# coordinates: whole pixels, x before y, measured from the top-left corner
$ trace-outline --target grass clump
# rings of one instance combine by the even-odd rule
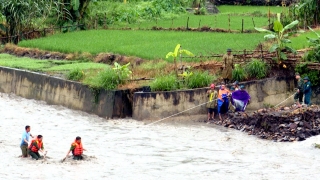
[[[246,64],[245,69],[249,77],[254,78],[261,79],[265,77],[266,77],[267,73],[267,68],[268,68],[266,63],[260,60],[256,59],[252,59],[249,63]]]
[[[119,84],[122,83],[123,83],[123,81],[119,81],[119,77],[117,73],[113,70],[110,68],[106,68],[105,70],[98,72],[99,73],[95,76],[91,76],[87,78],[84,79],[83,83],[89,85],[90,87],[97,88],[102,88],[107,90],[111,90],[116,89]]]
[[[77,67],[73,69],[67,74],[67,79],[70,80],[77,81],[81,80],[84,76],[84,72],[78,67]]]
[[[247,75],[247,74],[244,68],[238,64],[235,64],[234,70],[232,72],[232,78],[233,80],[242,81],[246,79]]]
[[[191,75],[187,77],[185,81],[186,85],[186,87],[191,89],[196,88],[206,87],[216,79],[214,76],[210,75],[209,75],[208,71],[202,72],[196,71]]]
[[[166,75],[157,77],[153,82],[151,82],[150,86],[152,91],[169,91],[179,89],[178,84],[177,77],[175,75],[171,74],[170,75]]]

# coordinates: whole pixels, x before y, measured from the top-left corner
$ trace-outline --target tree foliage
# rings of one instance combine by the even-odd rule
[[[0,22],[1,29],[5,32],[7,36],[14,36],[9,41],[16,43],[19,41],[16,35],[20,35],[24,31],[32,28],[35,26],[41,26],[46,19],[53,13],[59,13],[59,0],[0,0],[0,13],[2,14],[4,21]]]

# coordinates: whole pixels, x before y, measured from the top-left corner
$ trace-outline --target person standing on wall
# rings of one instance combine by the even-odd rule
[[[311,95],[312,93],[311,88],[311,84],[310,80],[307,76],[303,79],[304,81],[304,90],[303,88],[304,92],[303,90],[304,94],[304,102],[307,106],[311,105]]]
[[[222,73],[222,77],[225,83],[226,84],[230,83],[229,82],[232,78],[232,71],[234,67],[233,60],[234,62],[234,56],[230,53],[232,52],[231,49],[227,49],[227,55],[226,53],[223,57]]]
[[[214,117],[217,105],[217,101],[218,93],[215,89],[215,84],[211,84],[210,87],[210,88],[207,92],[207,97],[209,97],[209,101],[206,106],[207,106],[208,110],[208,115],[207,122],[211,121],[209,120],[214,120]]]
[[[43,157],[41,155],[40,157],[39,151],[43,153],[45,156],[47,152],[45,150],[44,152],[43,140],[42,142],[43,138],[43,136],[42,135],[38,135],[37,138],[33,139],[29,147],[28,152],[29,150],[29,156],[30,154],[32,158],[36,160],[40,159],[41,158]]]
[[[294,99],[296,103],[297,107],[301,107],[302,101],[303,103],[304,87],[304,80],[301,78],[299,73],[294,74],[296,75],[297,85],[297,91],[295,95],[294,94]]]
[[[23,158],[28,157],[28,149],[29,137],[32,136],[30,137],[34,138],[31,134],[30,132],[31,128],[28,124],[26,127],[25,125],[25,131],[23,132],[21,141],[20,146],[22,152],[22,156],[21,157]]]

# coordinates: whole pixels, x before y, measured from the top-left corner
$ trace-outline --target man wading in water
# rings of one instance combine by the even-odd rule
[[[68,156],[71,151],[73,155],[73,159],[76,160],[82,160],[83,158],[83,151],[85,151],[85,150],[82,145],[81,141],[81,137],[77,136],[75,140],[71,145],[71,147],[66,156],[63,160],[64,161]]]
[[[37,160],[41,158],[43,157],[41,155],[40,157],[39,151],[43,153],[45,156],[47,152],[48,151],[44,151],[43,141],[42,143],[43,136],[42,135],[38,135],[36,139],[33,139],[29,147],[28,152],[29,150],[29,156],[30,154],[32,158]]]
[[[21,150],[22,152],[22,156],[20,157],[24,158],[28,156],[28,149],[29,137],[32,136],[30,137],[34,138],[30,133],[30,129],[31,129],[29,125],[27,125],[26,127],[25,125],[25,130],[22,135],[22,139],[20,145]]]

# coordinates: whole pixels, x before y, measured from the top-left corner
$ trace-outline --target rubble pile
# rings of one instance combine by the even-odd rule
[[[217,120],[213,123],[246,132],[250,135],[255,135],[261,138],[280,142],[291,141],[301,141],[306,139],[306,138],[320,134],[320,110],[319,106],[314,105],[309,107],[296,108],[282,107],[275,109],[261,109],[257,111],[250,113],[240,112],[232,113],[228,114],[228,118],[223,118],[226,120]]]

